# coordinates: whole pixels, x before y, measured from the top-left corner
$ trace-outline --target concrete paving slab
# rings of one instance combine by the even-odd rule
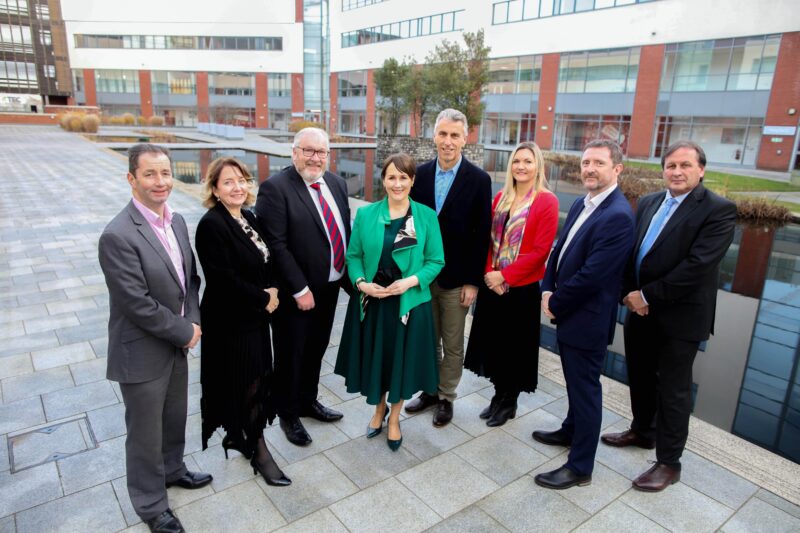
[[[353,482],[323,454],[318,454],[307,459],[290,465],[283,469],[284,473],[293,481],[292,485],[285,487],[268,486],[261,476],[257,476],[256,481],[262,489],[288,522],[292,522],[325,507],[360,490]]]
[[[716,530],[732,516],[735,511],[680,482],[659,493],[648,493],[630,489],[621,496],[619,500],[667,529],[675,531],[698,532],[704,532]]]
[[[486,425],[486,420],[480,419],[478,415],[483,409],[489,405],[489,400],[480,394],[480,392],[476,392],[456,399],[454,403],[454,415],[452,423],[472,436],[475,437],[489,432],[492,428]]]
[[[47,303],[46,306],[47,312],[52,315],[56,315],[65,313],[97,308],[98,306],[97,302],[91,297],[84,297],[86,298],[72,299],[66,301]]]
[[[570,531],[588,519],[590,515],[561,496],[558,491],[541,490],[534,482],[532,477],[525,476],[495,492],[478,504],[480,508],[509,530],[515,532],[545,531],[550,532],[563,532]]]
[[[250,480],[254,478],[253,470],[247,459],[237,453],[229,453],[229,459],[226,461],[222,447],[218,446],[211,446],[205,450],[194,453],[191,457],[198,463],[199,470],[212,474],[214,478],[210,485],[216,493],[222,492],[231,487]]]
[[[338,429],[343,432],[351,439],[361,437],[365,435],[367,426],[373,415],[376,407],[368,404],[363,397],[358,397],[353,399],[336,405],[336,410],[342,412],[344,416],[341,420],[336,423]],[[324,401],[320,400],[324,405],[328,405]]]
[[[286,521],[255,482],[251,480],[240,484],[225,491],[191,503],[181,508],[176,513],[187,531],[216,531],[220,529],[220,524],[224,524],[224,529],[231,531],[270,531],[286,525]]]
[[[80,417],[75,419],[56,424],[52,424],[18,433],[8,435],[9,450],[13,460],[12,466],[15,473],[25,469],[93,449],[96,445],[85,417]]]
[[[87,412],[97,408],[115,404],[119,401],[109,381],[99,381],[97,382],[89,383],[71,388],[44,394],[42,400],[48,420],[52,421],[80,413]]]
[[[125,406],[121,403],[117,403],[97,409],[86,412],[96,439],[99,443],[103,441],[126,434],[125,416]]]
[[[573,531],[577,533],[617,533],[621,532],[630,533],[667,533],[667,530],[620,501],[615,501],[608,506],[602,509]]]
[[[81,324],[74,326],[56,329],[56,334],[59,339],[60,343],[65,344],[77,343],[83,341],[88,341],[103,337],[108,334],[107,324],[103,322],[92,322],[94,323]]]
[[[0,472],[4,472],[10,470],[10,464],[9,457],[8,444],[6,435],[0,435]]]
[[[52,462],[13,474],[8,471],[0,473],[0,518],[59,498],[63,495],[56,464]]]
[[[72,375],[76,385],[81,385],[106,379],[106,373],[107,363],[104,358],[97,358],[80,363],[72,364],[68,367]]]
[[[7,516],[7,517],[0,519],[0,533],[16,533],[16,527],[15,523],[14,516]]]
[[[789,514],[757,498],[752,498],[722,526],[721,531],[725,533],[787,533],[800,531],[800,519]]]
[[[35,533],[46,531],[73,532],[80,533],[87,531],[116,531],[126,526],[122,513],[110,483],[106,483],[89,489],[39,506],[16,514],[17,528],[18,533],[30,532]]]
[[[66,327],[79,325],[80,323],[74,313],[67,313],[60,315],[39,317],[30,319],[24,321],[26,333],[38,333],[46,331],[52,331]]]
[[[476,505],[472,505],[455,514],[444,520],[427,530],[427,533],[452,533],[475,532],[502,532],[508,530],[490,516],[483,511]]]
[[[440,516],[427,506],[409,490],[393,477],[351,496],[328,507],[351,533],[363,533],[379,531],[392,531],[396,533],[405,533],[418,532],[430,527],[441,520]]]
[[[522,417],[517,418],[504,424],[501,429],[542,454],[551,458],[561,454],[566,448],[559,446],[551,446],[540,443],[532,439],[531,433],[535,430],[542,430],[551,431],[560,428],[562,420],[542,409],[538,409]]]
[[[265,430],[264,435],[271,449],[274,449],[290,463],[296,462],[343,443],[349,440],[346,434],[339,430],[336,423],[323,423],[310,418],[301,418],[302,422],[311,437],[313,442],[309,446],[300,447],[290,443],[277,422]]]
[[[492,387],[491,382],[487,378],[481,377],[468,370],[464,369],[463,373],[456,390],[457,397],[463,397],[490,387]]]
[[[59,343],[57,338],[54,332],[50,331],[42,333],[29,335],[16,336],[11,338],[5,339],[0,347],[0,357],[38,350],[48,348],[58,347]]]
[[[772,505],[797,518],[800,518],[800,506],[794,504],[762,488],[754,495],[758,498]]]
[[[25,398],[32,397],[75,386],[68,366],[63,366],[33,373],[30,373],[8,378],[2,380],[3,396],[3,401],[7,403]]]
[[[497,490],[500,486],[454,453],[450,452],[438,456],[397,475],[396,478],[442,517],[450,516]]]
[[[599,463],[595,463],[591,485],[583,487],[575,487],[561,491],[559,494],[588,513],[593,515],[611,503],[628,490],[632,490],[630,480]],[[531,478],[540,473],[548,472],[559,468],[565,464],[566,455],[561,455],[546,463],[541,465],[530,473]]]
[[[495,429],[488,433],[465,443],[455,448],[453,452],[465,460],[500,486],[503,486],[521,477],[540,465],[548,461],[548,457],[536,451],[505,432]],[[501,449],[503,453],[498,453]]]
[[[29,354],[27,353],[0,357],[0,380],[33,372],[33,365]]]
[[[320,384],[324,385],[329,390],[339,398],[339,403],[361,397],[361,394],[357,392],[353,393],[347,392],[344,377],[334,374],[328,374],[320,378]]]
[[[403,436],[403,446],[420,460],[424,461],[449,450],[467,441],[471,438],[469,434],[463,431],[452,423],[442,428],[432,427],[432,410],[426,410],[425,412],[415,415],[401,421],[401,429]]]
[[[13,337],[24,335],[26,332],[24,328],[24,321],[20,320],[15,321],[5,322],[0,323],[0,340],[2,340]],[[16,296],[9,299],[13,302],[10,306],[15,307],[19,304],[17,304]]]
[[[690,451],[685,451],[681,459],[681,482],[734,509],[741,507],[759,489],[756,485],[734,474],[728,470],[711,462]]]
[[[366,488],[406,470],[421,462],[405,448],[406,438],[398,452],[393,452],[387,447],[385,431],[374,439],[356,438],[324,452],[325,456],[329,458],[342,472],[360,488]]]
[[[55,291],[39,292],[32,292],[22,295],[17,296],[17,300],[23,300],[28,304],[45,304],[53,302],[60,302],[68,300],[66,294],[63,290],[53,290]]]
[[[320,510],[277,530],[277,533],[306,533],[310,532],[319,533],[348,533],[348,531],[328,508]]]
[[[41,400],[39,397],[32,397],[8,403],[0,404],[0,434],[4,434],[40,424],[45,422],[45,418]]]
[[[39,350],[31,352],[31,356],[35,370],[43,370],[69,364],[90,360],[95,358],[95,354],[88,342],[80,342],[73,344],[69,344],[43,350]]]
[[[122,436],[100,442],[97,448],[57,461],[61,477],[61,481],[65,494],[71,494],[99,484],[107,482],[125,475],[125,436]]]

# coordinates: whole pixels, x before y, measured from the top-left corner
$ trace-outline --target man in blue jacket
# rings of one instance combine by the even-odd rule
[[[634,243],[634,221],[632,209],[617,185],[618,177],[623,168],[621,150],[617,143],[607,140],[597,140],[586,144],[581,161],[581,179],[588,194],[574,203],[568,214],[558,243],[550,256],[542,286],[542,309],[557,327],[557,340],[568,391],[569,411],[560,429],[553,431],[533,431],[533,438],[541,443],[570,447],[567,463],[556,470],[537,475],[534,482],[546,488],[561,489],[590,483],[601,426],[602,408],[601,368],[609,345],[613,340],[616,312],[623,270]]]

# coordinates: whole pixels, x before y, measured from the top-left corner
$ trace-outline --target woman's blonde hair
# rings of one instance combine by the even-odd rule
[[[203,206],[210,209],[216,206],[218,201],[212,189],[217,186],[221,173],[224,168],[229,166],[238,169],[243,177],[252,185],[253,179],[246,166],[238,160],[232,157],[221,157],[212,161],[209,166],[208,171],[204,180],[203,199]],[[247,197],[243,206],[249,206],[255,203],[256,197],[249,186]]]
[[[512,167],[513,161],[518,152],[523,149],[529,150],[533,155],[534,163],[536,167],[536,174],[534,180],[533,187],[534,193],[531,197],[531,203],[538,192],[548,189],[545,173],[544,157],[539,147],[534,142],[526,141],[517,145],[509,158],[504,185],[501,198],[497,208],[499,210],[509,209],[514,200],[516,195],[515,180],[512,173]]]

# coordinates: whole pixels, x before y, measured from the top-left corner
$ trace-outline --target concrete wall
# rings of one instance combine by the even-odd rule
[[[414,157],[418,164],[435,158],[437,154],[435,146],[432,139],[426,138],[420,138],[405,136],[392,136],[379,134],[377,138],[376,161],[379,166],[389,154],[400,152],[404,152],[409,154]],[[482,167],[483,161],[483,145],[477,144],[467,144],[463,149],[463,153],[467,159],[476,164]]]

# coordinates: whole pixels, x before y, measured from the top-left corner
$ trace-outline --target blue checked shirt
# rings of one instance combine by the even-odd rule
[[[462,159],[460,156],[454,167],[449,170],[445,171],[440,168],[437,157],[435,184],[435,204],[437,216],[440,212],[460,166]]]

